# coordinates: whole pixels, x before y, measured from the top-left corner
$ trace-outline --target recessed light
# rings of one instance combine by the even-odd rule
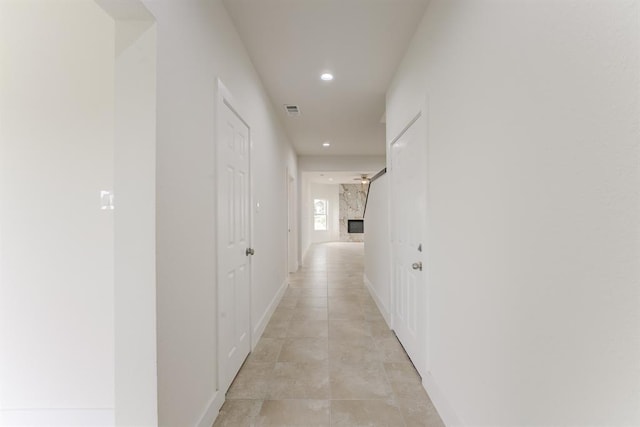
[[[329,142],[325,142],[321,145],[324,147],[329,147],[331,144]]]
[[[328,73],[324,73],[319,77],[324,81],[329,81],[333,80],[334,76],[332,74]]]
[[[328,178],[329,181],[333,181],[333,178]]]

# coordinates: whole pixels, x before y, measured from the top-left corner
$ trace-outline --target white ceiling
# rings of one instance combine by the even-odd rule
[[[428,0],[223,0],[242,38],[270,96],[279,113],[297,152],[302,155],[385,155],[385,127],[381,121],[385,108],[385,93],[392,77],[425,10]],[[299,105],[302,115],[297,118],[287,117],[283,104]],[[331,72],[336,78],[331,82],[321,81],[319,77],[322,72]],[[328,149],[321,146],[326,140],[332,144]]]
[[[359,171],[357,172],[304,172],[303,176],[307,178],[310,182],[324,184],[361,184],[361,180],[359,178],[363,174],[370,178],[380,171]]]

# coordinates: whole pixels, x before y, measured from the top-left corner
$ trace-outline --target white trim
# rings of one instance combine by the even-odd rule
[[[0,410],[0,425],[16,427],[23,426],[35,427],[36,426],[59,427],[94,427],[111,426],[115,425],[115,416],[113,408],[101,408],[95,409],[73,408],[56,409],[46,408],[39,408],[37,409],[20,409],[12,410],[6,409]]]
[[[442,420],[447,427],[465,426],[465,425],[458,415],[457,415],[434,379],[430,372],[422,378],[422,384]]]
[[[381,299],[370,281],[366,275],[367,274],[363,274],[364,282],[368,290],[375,302],[379,310],[384,318],[386,322],[389,327],[391,326],[391,318],[389,309],[384,305]]]
[[[218,415],[221,408],[225,401],[225,394],[219,391],[216,391],[196,425],[196,427],[211,427],[214,423]]]
[[[252,350],[254,349],[261,337],[268,323],[283,297],[288,286],[288,279],[285,279],[280,288],[277,292],[267,308],[263,314],[260,318],[253,330],[252,337]]]

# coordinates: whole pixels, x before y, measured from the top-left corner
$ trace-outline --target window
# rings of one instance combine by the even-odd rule
[[[328,229],[327,224],[327,209],[328,201],[323,199],[314,199],[314,231],[325,231]]]

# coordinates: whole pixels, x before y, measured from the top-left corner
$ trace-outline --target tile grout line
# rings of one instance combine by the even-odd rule
[[[403,421],[404,425],[404,427],[407,427],[407,422],[405,418],[405,416],[402,410],[400,409],[399,400],[398,396],[397,396],[390,379],[385,364],[390,362],[384,362],[384,360],[383,359],[382,363],[384,374],[387,381],[391,390],[392,398],[394,405],[395,406]],[[377,345],[374,339],[374,345],[375,343],[377,347]]]

